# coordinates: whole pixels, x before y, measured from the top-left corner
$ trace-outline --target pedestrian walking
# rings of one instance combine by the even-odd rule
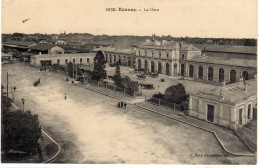
[[[16,86],[14,86],[13,90],[14,88],[14,92],[16,90]]]
[[[124,104],[125,109],[126,109],[127,103],[125,101]]]
[[[118,108],[120,108],[120,102],[118,102]]]
[[[64,96],[65,100],[67,99],[67,95],[65,93],[65,98]]]
[[[123,100],[121,103],[121,108],[123,108],[124,104]]]

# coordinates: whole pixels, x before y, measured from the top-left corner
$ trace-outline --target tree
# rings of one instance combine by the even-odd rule
[[[38,117],[37,115],[33,115],[32,116],[31,111],[22,112],[24,111],[19,110],[11,112],[5,114],[2,118],[2,146],[6,155],[11,150],[18,151],[22,151],[27,153],[28,154],[39,152],[37,153],[41,154],[41,148],[38,142],[39,138],[42,136],[41,133],[41,128],[39,124]]]
[[[122,80],[122,87],[126,89],[131,91],[133,94],[133,92],[137,92],[139,88],[138,82],[134,81],[133,81],[127,76],[125,76]]]
[[[164,99],[172,102],[178,104],[180,104],[187,99],[187,95],[185,89],[185,88],[181,83],[177,83],[179,84],[171,86],[165,90]]]
[[[119,63],[117,63],[116,68],[115,74],[114,77],[115,85],[119,87],[123,87],[121,74],[120,71],[120,67]]]
[[[72,77],[73,77],[73,65],[71,61],[70,61],[67,66],[67,71],[69,76]]]
[[[105,67],[106,61],[104,55],[102,51],[98,51],[94,59],[94,71],[93,69],[91,78],[95,80],[101,80],[105,79],[107,75],[106,72]]]

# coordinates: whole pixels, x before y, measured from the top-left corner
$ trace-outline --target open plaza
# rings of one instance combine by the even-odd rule
[[[209,126],[218,129],[220,134],[226,134],[224,142],[231,142],[223,145],[228,149],[235,149],[237,153],[243,153],[249,155],[241,157],[227,154],[214,135],[204,130],[152,112],[136,105],[132,98],[118,94],[118,99],[101,94],[87,88],[94,87],[85,83],[86,88],[65,81],[66,77],[60,74],[49,72],[42,72],[37,68],[31,67],[22,63],[15,63],[2,65],[2,84],[6,84],[6,74],[8,71],[9,77],[9,88],[16,86],[16,90],[9,93],[17,106],[22,107],[21,99],[25,99],[25,109],[29,109],[35,114],[39,115],[40,123],[43,129],[51,135],[61,146],[63,150],[55,161],[59,163],[130,163],[139,164],[150,163],[187,164],[252,164],[256,162],[256,158],[251,156],[247,148],[230,130],[217,126]],[[122,76],[128,76],[135,80],[145,83],[151,83],[155,86],[155,90],[143,90],[143,96],[150,96],[157,92],[164,92],[167,87],[179,83],[183,83],[188,93],[195,92],[201,88],[215,89],[213,85],[187,80],[180,80],[176,77],[160,76],[156,78],[137,79],[136,74],[131,73],[132,69],[128,67],[121,67],[121,72]],[[124,101],[128,102],[127,109],[117,108],[118,101]],[[107,66],[107,73],[113,75],[116,68]],[[39,79],[41,80],[41,84],[35,88],[32,83]],[[196,119],[202,127],[205,121],[200,121]],[[160,78],[164,78],[165,82],[161,83]],[[65,100],[64,94],[68,99]],[[165,110],[161,108],[162,113]],[[136,104],[142,104],[142,102]]]

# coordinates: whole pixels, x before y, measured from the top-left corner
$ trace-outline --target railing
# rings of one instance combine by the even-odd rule
[[[165,107],[175,111],[179,111],[186,112],[188,111],[188,106],[186,106],[188,105],[178,104],[171,102],[161,99],[153,97],[148,97],[150,98],[146,98],[145,100],[150,103],[155,104],[155,105]]]
[[[121,93],[125,95],[134,97],[134,98],[142,96],[142,92],[140,91],[134,92],[130,90],[118,87],[112,84],[100,81],[94,80],[89,80],[88,82],[93,85],[106,88],[107,89],[117,92]]]

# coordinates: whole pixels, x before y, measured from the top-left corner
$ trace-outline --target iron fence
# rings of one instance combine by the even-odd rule
[[[89,80],[89,83],[94,85],[96,86],[103,87],[107,89],[112,90],[116,92],[119,92],[125,95],[132,96],[135,98],[136,97],[142,96],[142,92],[140,91],[134,92],[130,90],[122,88],[115,86],[115,85],[100,81],[93,80]]]
[[[146,101],[153,104],[164,107],[168,108],[175,111],[175,110],[178,111],[187,112],[188,110],[188,104],[178,104],[171,102],[161,99],[153,97],[148,97],[150,98],[146,98]]]

